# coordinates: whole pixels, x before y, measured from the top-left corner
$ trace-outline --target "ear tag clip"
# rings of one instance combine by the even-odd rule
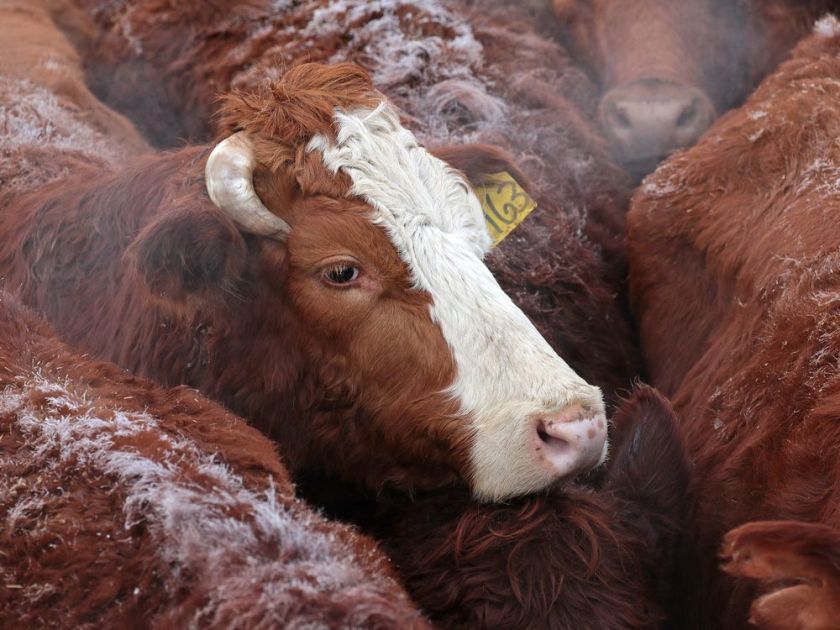
[[[483,209],[486,225],[493,241],[493,247],[498,246],[536,207],[536,203],[508,172],[500,172],[485,176],[485,183],[474,189]]]

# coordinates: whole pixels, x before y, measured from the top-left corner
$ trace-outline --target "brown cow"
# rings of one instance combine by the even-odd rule
[[[609,405],[629,389],[639,368],[635,338],[621,299],[626,275],[623,247],[624,214],[630,193],[630,178],[613,163],[590,118],[597,104],[595,86],[556,43],[536,30],[532,17],[519,4],[495,0],[396,0],[328,2],[321,0],[280,3],[269,0],[186,2],[73,0],[97,18],[102,39],[92,43],[85,38],[90,75],[97,92],[115,108],[128,114],[148,136],[163,146],[180,145],[184,136],[205,143],[213,138],[209,124],[220,92],[233,88],[254,90],[289,67],[305,61],[354,61],[369,70],[376,86],[403,111],[408,125],[428,147],[480,142],[508,149],[531,181],[538,208],[489,258],[488,265],[502,286],[551,344],[583,378],[602,387]]]
[[[150,150],[148,145],[125,118],[102,105],[86,86],[79,56],[64,36],[57,30],[45,8],[40,3],[29,0],[1,0],[0,5],[0,189],[3,193],[29,191],[47,182],[66,176],[80,159],[104,166],[120,163],[130,156]]]
[[[797,41],[811,30],[814,19],[839,5],[836,0],[552,0],[574,54],[600,79],[603,95],[599,108],[600,123],[617,159],[637,174],[649,173],[670,151],[693,144],[719,114],[742,102],[760,79],[783,59]]]
[[[73,355],[41,321],[7,295],[0,293],[0,596],[0,624],[4,627],[194,627],[221,628],[290,627],[420,629],[428,626],[393,578],[391,566],[373,542],[345,526],[328,522],[296,499],[287,473],[270,441],[237,417],[188,388],[165,389],[106,364]]]
[[[686,567],[686,627],[743,627],[757,587],[748,581],[727,579],[713,568],[724,533],[749,521],[793,521],[748,524],[729,535],[726,551],[732,572],[767,580],[753,608],[753,619],[767,628],[827,628],[838,624],[840,501],[840,405],[838,279],[837,266],[840,237],[835,214],[840,210],[840,113],[840,23],[825,17],[788,62],[762,84],[745,106],[721,119],[696,147],[670,160],[643,183],[629,215],[631,288],[652,381],[673,399],[697,476],[698,567]]]
[[[214,147],[192,147],[139,160],[116,173],[93,170],[10,202],[1,215],[0,264],[8,285],[47,317],[66,340],[165,384],[189,383],[244,415],[279,442],[293,471],[311,467],[369,487],[431,488],[462,481],[481,499],[499,499],[538,490],[602,464],[606,456],[606,419],[601,392],[575,374],[503,292],[481,260],[491,244],[478,200],[461,174],[422,148],[358,66],[309,64],[296,67],[263,91],[230,96],[223,111],[231,135]],[[480,172],[518,171],[495,151],[477,147],[458,149]]]

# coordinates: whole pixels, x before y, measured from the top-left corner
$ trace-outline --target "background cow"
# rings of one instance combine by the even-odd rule
[[[78,54],[62,33],[56,28],[46,8],[37,2],[22,0],[3,0],[0,4],[0,194],[16,194],[34,189],[43,184],[68,175],[79,160],[103,166],[117,164],[130,156],[150,150],[147,144],[124,117],[107,108],[88,90]]]
[[[105,626],[244,628],[262,627],[427,628],[427,624],[394,579],[391,566],[373,542],[345,526],[327,522],[295,498],[293,486],[270,441],[240,419],[188,388],[166,389],[130,375],[109,364],[91,361],[71,353],[38,318],[5,294],[0,294],[0,573],[0,623],[4,626],[46,627]]]
[[[578,59],[600,80],[602,95],[598,119],[617,159],[632,171],[644,175],[675,149],[693,145],[719,114],[741,103],[760,79],[786,57],[793,45],[811,30],[814,20],[829,10],[840,8],[836,0],[645,0],[554,0],[554,7],[564,29],[564,39]]]
[[[622,301],[626,273],[623,249],[624,214],[630,191],[630,179],[612,161],[591,120],[597,104],[595,87],[558,44],[538,31],[530,4],[484,1],[453,2],[400,0],[332,2],[318,0],[281,4],[269,0],[163,3],[150,0],[129,3],[76,0],[86,16],[96,16],[97,28],[71,28],[84,50],[93,86],[106,102],[129,115],[149,137],[162,146],[178,145],[184,136],[204,143],[216,135],[210,125],[219,93],[232,88],[253,90],[301,61],[354,61],[369,70],[375,85],[399,107],[408,125],[427,146],[483,142],[507,149],[530,181],[539,208],[489,257],[488,264],[500,283],[554,347],[583,378],[602,387],[609,405],[628,390],[639,369],[634,337]],[[469,171],[469,159],[456,164]],[[102,34],[92,42],[89,31]]]
[[[696,471],[699,568],[686,566],[685,627],[743,627],[755,592],[774,593],[756,601],[752,618],[768,628],[822,628],[820,617],[836,621],[840,569],[836,564],[840,501],[838,374],[838,232],[836,218],[840,177],[840,116],[836,107],[840,93],[840,23],[827,17],[779,71],[763,82],[744,107],[722,118],[697,146],[667,162],[642,185],[629,216],[631,289],[652,381],[673,399]],[[747,525],[730,534],[726,551],[732,572],[768,580],[759,590],[749,581],[727,579],[714,568],[724,533],[747,521],[791,521]]]

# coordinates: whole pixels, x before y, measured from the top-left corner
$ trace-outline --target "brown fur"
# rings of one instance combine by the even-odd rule
[[[126,113],[158,144],[171,145],[186,137],[205,141],[213,135],[209,125],[218,94],[230,87],[251,91],[302,61],[351,60],[370,70],[375,84],[405,112],[411,127],[428,146],[481,142],[508,150],[533,183],[540,209],[496,251],[489,264],[503,286],[557,350],[583,378],[603,387],[610,402],[628,390],[639,368],[631,330],[621,302],[625,272],[622,242],[624,212],[630,179],[610,161],[604,140],[596,133],[591,119],[596,106],[594,85],[569,60],[564,50],[540,31],[538,23],[546,24],[544,11],[494,0],[418,3],[402,0],[380,4],[351,0],[346,12],[323,0],[309,0],[278,11],[270,1],[200,3],[200,10],[191,3],[150,0],[132,3],[76,1],[96,20],[103,36],[86,44],[90,79],[109,104]]]
[[[0,5],[0,194],[25,192],[66,175],[80,163],[111,165],[124,161],[128,157],[148,150],[148,146],[131,124],[122,116],[106,108],[87,88],[78,53],[54,25],[44,4],[35,0],[4,0]]]
[[[697,474],[697,565],[686,569],[684,614],[693,627],[742,627],[755,592],[767,592],[743,580],[734,581],[715,571],[716,553],[725,532],[749,521],[773,519],[804,522],[793,526],[817,533],[808,523],[820,523],[836,531],[840,524],[840,469],[838,465],[840,397],[836,358],[840,345],[836,296],[838,233],[836,223],[840,120],[837,115],[840,37],[818,33],[801,44],[792,58],[762,84],[745,106],[721,119],[697,146],[666,163],[642,185],[631,210],[629,224],[632,293],[652,381],[673,399]],[[840,572],[834,572],[824,580],[829,592],[840,584]],[[837,33],[837,23],[825,22],[818,28]],[[761,617],[764,626],[777,627],[781,620]],[[823,542],[829,547],[836,544],[831,536]]]
[[[211,628],[298,627],[315,625],[326,628],[368,627],[401,629],[428,627],[393,578],[389,564],[373,543],[350,528],[325,521],[296,499],[289,476],[269,440],[235,416],[188,388],[165,389],[108,365],[72,354],[39,319],[5,294],[0,294],[0,381],[2,404],[0,423],[0,625],[34,627],[131,627],[164,628],[194,625]]]

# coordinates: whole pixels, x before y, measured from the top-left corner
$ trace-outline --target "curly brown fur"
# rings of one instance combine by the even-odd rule
[[[395,561],[414,599],[443,627],[640,629],[659,627],[668,607],[674,558],[685,515],[688,467],[670,406],[657,392],[642,386],[618,410],[624,438],[613,459],[604,484],[598,491],[573,484],[540,496],[525,497],[499,505],[477,504],[458,493],[419,497],[411,502],[393,502],[373,527]]]

